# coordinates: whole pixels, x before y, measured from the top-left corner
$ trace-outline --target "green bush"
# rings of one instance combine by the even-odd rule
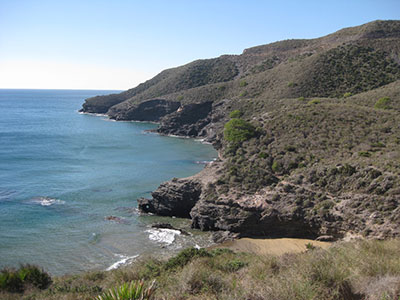
[[[305,99],[306,98],[302,96],[297,99],[300,101],[304,101]]]
[[[268,153],[264,152],[260,152],[258,155],[259,158],[264,159],[268,157],[269,156]]]
[[[224,137],[226,141],[236,144],[241,143],[251,138],[256,136],[256,128],[250,123],[242,119],[237,118],[233,118],[225,124],[224,129]]]
[[[271,168],[273,172],[279,172],[282,168],[281,163],[275,160],[272,165]]]
[[[28,265],[22,265],[19,270],[18,273],[21,279],[24,283],[29,283],[36,287],[40,289],[46,289],[52,282],[50,275],[43,270],[39,269],[39,267],[32,265],[26,264]]]
[[[244,87],[248,85],[248,83],[247,82],[243,80],[244,81],[241,81],[239,85],[241,86],[239,87]]]
[[[211,254],[204,249],[188,248],[179,253],[179,254],[171,258],[165,263],[164,267],[166,270],[175,269],[179,267],[182,267],[189,263],[193,258],[198,257],[208,257],[212,256]]]
[[[21,292],[25,289],[25,285],[30,285],[36,287],[40,289],[46,289],[52,282],[51,276],[37,266],[26,264],[28,265],[22,265],[18,270],[12,269],[3,269],[0,273],[0,290],[3,290],[11,292]]]
[[[0,290],[6,291],[14,293],[19,292],[23,292],[24,289],[23,282],[20,277],[18,273],[14,270],[9,270],[5,269],[1,271],[0,276]]]
[[[391,105],[391,99],[388,97],[382,97],[375,103],[374,108],[379,109],[389,109],[391,108],[390,103]]]
[[[239,118],[244,114],[239,110],[235,110],[233,111],[229,114],[230,119],[231,118]]]
[[[221,269],[226,272],[235,272],[244,267],[248,265],[248,264],[238,259],[234,259],[234,260],[229,261],[226,263],[222,265]]]
[[[320,102],[320,100],[316,99],[312,99],[314,100],[310,100],[308,103],[309,105],[313,105],[321,103]]]
[[[154,288],[155,280],[149,285],[151,286],[146,287],[143,281],[133,281],[129,283],[125,283],[117,288],[111,289],[103,294],[96,297],[95,300],[147,300],[151,299],[155,289]]]
[[[316,246],[315,246],[310,242],[306,244],[306,249],[309,251],[315,250],[316,248]]]
[[[352,93],[351,92],[348,92],[344,93],[343,97],[346,98],[353,96],[352,95]]]

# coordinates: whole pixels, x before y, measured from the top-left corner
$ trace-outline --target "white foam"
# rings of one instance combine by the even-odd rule
[[[195,161],[196,164],[204,164],[205,165],[213,163],[213,161],[204,160],[202,161]]]
[[[108,117],[108,115],[99,113],[91,113],[87,112],[77,111],[79,114],[86,115],[94,116],[99,117]]]
[[[138,255],[130,256],[126,256],[117,254],[115,255],[123,259],[121,259],[113,264],[105,270],[108,271],[119,268],[120,266],[132,263],[135,258],[139,256]]]
[[[167,244],[171,244],[174,242],[175,238],[176,235],[180,235],[182,233],[178,230],[177,230],[161,228],[159,229],[150,229],[146,231],[151,234],[149,234],[149,239],[157,242]]]
[[[57,204],[65,204],[65,201],[60,200],[58,199],[47,197],[36,197],[38,198],[33,198],[31,202],[36,204],[40,204],[42,206],[49,206]]]

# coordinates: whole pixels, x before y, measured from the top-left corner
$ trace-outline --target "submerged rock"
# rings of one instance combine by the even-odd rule
[[[168,223],[156,223],[151,225],[152,228],[163,229],[169,229],[179,231],[184,235],[191,235],[188,232],[182,229],[177,228]]]

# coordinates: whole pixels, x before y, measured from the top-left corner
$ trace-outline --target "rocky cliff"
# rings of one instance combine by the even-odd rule
[[[325,234],[340,238],[350,233],[369,237],[382,238],[400,235],[400,82],[400,21],[376,21],[361,26],[343,29],[328,36],[310,40],[289,40],[247,49],[240,55],[226,55],[212,60],[201,60],[176,68],[167,70],[135,88],[119,94],[86,99],[82,111],[106,113],[115,120],[156,121],[160,123],[158,133],[204,138],[212,143],[219,152],[219,159],[197,175],[186,179],[176,179],[162,184],[152,195],[152,199],[138,199],[139,207],[144,211],[158,214],[191,218],[193,227],[205,230],[221,230],[249,236],[309,237],[314,238]]]

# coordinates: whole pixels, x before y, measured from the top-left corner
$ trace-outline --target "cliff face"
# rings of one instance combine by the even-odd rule
[[[158,133],[204,138],[217,148],[220,155],[219,160],[194,177],[163,183],[152,195],[152,199],[139,199],[139,207],[144,211],[163,215],[191,217],[194,227],[204,230],[221,230],[247,235],[310,237],[329,235],[339,238],[349,232],[366,236],[380,238],[400,235],[400,146],[400,21],[378,21],[343,30],[314,40],[289,40],[247,49],[240,55],[222,56],[216,59],[196,61],[181,67],[167,70],[135,88],[120,94],[90,98],[83,105],[83,111],[105,113],[117,120],[160,121]],[[240,120],[226,125],[232,119]]]
[[[145,121],[149,121],[158,122],[163,117],[176,111],[180,107],[180,103],[176,101],[171,101],[160,99],[153,99],[133,105],[126,109],[121,110],[114,106],[109,109],[108,112],[109,117],[116,120],[126,120]]]

